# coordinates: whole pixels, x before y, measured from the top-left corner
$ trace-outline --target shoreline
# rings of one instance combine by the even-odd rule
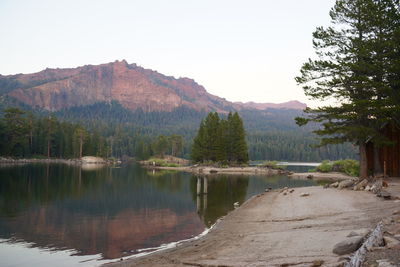
[[[383,218],[389,218],[399,207],[399,200],[386,200],[378,199],[372,192],[347,190],[340,190],[331,188],[325,189],[320,186],[294,188],[294,192],[286,194],[277,190],[254,196],[237,209],[220,219],[208,234],[196,240],[187,242],[174,248],[153,253],[149,255],[106,264],[112,266],[212,266],[322,266],[312,264],[319,262],[325,266],[339,266],[342,256],[337,255],[332,252],[334,245],[346,239],[348,234],[353,231],[359,233],[371,230]],[[400,196],[400,181],[396,179],[397,189]],[[310,195],[305,197],[300,196],[304,191]]]
[[[144,168],[160,170],[167,170],[187,172],[197,174],[213,175],[214,174],[223,174],[244,175],[253,174],[268,175],[287,174],[287,171],[268,168],[266,167],[230,167],[224,168],[208,166],[192,166],[170,167],[155,166],[147,165],[142,165]]]
[[[145,165],[140,162],[143,168],[154,170],[163,170],[178,171],[187,172],[195,174],[206,175],[216,175],[220,174],[241,175],[265,175],[269,176],[276,175],[287,175],[289,178],[306,180],[306,179],[318,181],[339,181],[351,179],[355,179],[357,177],[350,176],[344,173],[336,172],[330,172],[326,173],[318,172],[294,173],[286,170],[274,169],[267,167],[255,167],[251,166],[247,167],[230,167],[224,168],[208,166],[191,166],[169,167],[155,166],[149,165]]]
[[[66,159],[58,158],[30,158],[16,159],[10,158],[0,157],[0,166],[19,165],[35,163],[59,164],[74,165],[105,165],[120,164],[122,161],[114,161],[106,160],[99,157],[85,156],[81,158]]]

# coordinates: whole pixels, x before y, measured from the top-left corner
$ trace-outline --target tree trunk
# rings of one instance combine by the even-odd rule
[[[82,154],[83,144],[83,134],[81,134],[80,137],[80,142],[79,153],[79,157],[82,158]]]
[[[51,152],[51,143],[50,136],[48,136],[47,143],[47,157],[50,158]]]
[[[360,165],[359,168],[359,177],[362,178],[367,178],[368,176],[367,156],[366,149],[366,145],[364,141],[360,141],[359,144]]]
[[[373,149],[374,157],[374,176],[378,176],[382,175],[382,168],[379,157],[379,148],[374,145]]]

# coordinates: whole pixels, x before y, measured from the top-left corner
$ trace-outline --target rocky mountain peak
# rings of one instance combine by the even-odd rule
[[[26,104],[35,107],[53,111],[71,107],[89,105],[99,102],[109,102],[113,100],[118,101],[121,105],[130,110],[141,109],[145,111],[171,111],[177,107],[184,106],[197,110],[214,110],[218,112],[224,112],[246,108],[263,109],[270,106],[289,108],[303,108],[303,104],[297,101],[293,101],[281,104],[234,103],[208,93],[205,88],[197,83],[192,79],[183,77],[178,79],[170,76],[166,76],[150,69],[146,69],[134,64],[130,64],[125,60],[98,65],[87,65],[75,68],[57,69],[48,68],[37,73],[0,76],[0,95],[6,95]]]

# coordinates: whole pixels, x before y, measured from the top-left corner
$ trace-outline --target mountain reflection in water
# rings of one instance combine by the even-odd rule
[[[0,168],[0,238],[6,240],[6,243],[29,243],[31,247],[35,247],[56,250],[74,250],[76,255],[89,255],[100,254],[105,259],[112,259],[136,253],[138,249],[159,246],[163,244],[189,238],[199,234],[216,222],[216,220],[233,209],[233,203],[237,202],[242,203],[251,196],[263,192],[266,187],[301,186],[312,185],[313,181],[301,181],[291,180],[286,177],[228,176],[212,176],[207,178],[208,194],[197,194],[197,184],[199,178],[204,191],[204,178],[185,173],[149,171],[135,164],[125,165],[120,168],[109,167],[88,169],[75,166],[59,165],[31,164],[20,166],[12,166]]]

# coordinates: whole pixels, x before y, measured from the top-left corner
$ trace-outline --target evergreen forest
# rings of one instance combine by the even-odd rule
[[[201,121],[197,135],[194,139],[191,154],[191,158],[193,162],[218,162],[234,164],[247,164],[249,159],[247,145],[245,137],[245,132],[242,120],[237,112],[233,114],[229,113],[226,119],[220,119],[217,112],[211,112],[205,119]]]
[[[133,157],[137,159],[146,159],[154,155],[161,155],[168,154],[180,157],[190,158],[194,138],[198,132],[201,121],[207,117],[207,111],[198,111],[185,107],[180,107],[170,112],[145,112],[139,109],[134,111],[125,109],[121,104],[115,101],[108,103],[98,103],[88,106],[75,107],[55,112],[33,109],[23,104],[4,100],[1,104],[0,135],[1,140],[0,149],[0,156],[26,157],[41,156],[45,157],[68,158],[89,155],[120,158],[125,157]],[[242,110],[237,114],[241,117],[246,134],[246,138],[249,160],[320,161],[327,159],[333,160],[356,157],[354,147],[348,144],[330,145],[323,147],[315,147],[318,141],[312,131],[317,125],[310,125],[300,128],[295,124],[294,118],[303,115],[301,110],[269,109],[263,111],[255,110]],[[220,120],[226,121],[228,114],[219,114]],[[13,122],[20,121],[18,128]],[[10,112],[10,108],[21,112]],[[18,129],[11,130],[14,126]]]

